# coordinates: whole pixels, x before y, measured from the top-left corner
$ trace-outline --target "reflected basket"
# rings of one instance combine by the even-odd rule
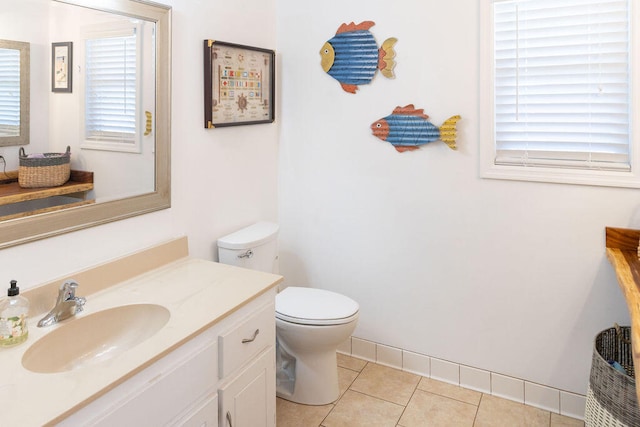
[[[69,180],[70,174],[70,147],[68,146],[66,152],[62,153],[41,153],[26,155],[24,148],[21,147],[19,153],[19,161],[18,182],[20,187],[26,188],[54,187],[63,185]]]

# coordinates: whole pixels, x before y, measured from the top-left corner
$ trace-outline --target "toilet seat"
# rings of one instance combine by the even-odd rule
[[[297,287],[289,287],[277,294],[275,303],[276,318],[288,322],[313,326],[320,326],[337,325],[349,323],[358,318],[359,304],[347,296],[321,289]]]

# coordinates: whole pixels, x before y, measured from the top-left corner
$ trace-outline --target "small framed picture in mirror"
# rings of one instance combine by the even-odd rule
[[[204,40],[204,124],[205,128],[265,123],[272,123],[275,118],[274,96],[275,92],[275,52],[272,50],[211,40]]]
[[[73,42],[59,42],[57,43],[52,43],[52,92],[72,92],[72,64]]]

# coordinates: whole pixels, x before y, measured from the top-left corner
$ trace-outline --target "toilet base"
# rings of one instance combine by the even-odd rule
[[[307,354],[296,359],[295,374],[295,382],[292,393],[282,387],[277,387],[276,392],[277,396],[296,403],[311,405],[323,405],[331,403],[337,400],[339,396],[337,361],[336,352],[333,350],[315,354]]]

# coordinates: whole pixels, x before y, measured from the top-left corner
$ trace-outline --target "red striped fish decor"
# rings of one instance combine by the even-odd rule
[[[320,52],[322,69],[340,83],[344,91],[355,94],[359,85],[369,84],[378,69],[386,78],[394,78],[395,56],[394,46],[398,39],[393,38],[387,38],[379,49],[376,42],[369,29],[376,24],[372,20],[359,23],[342,24],[338,29],[336,35],[325,43]]]
[[[398,106],[394,109],[391,115],[382,118],[373,123],[371,127],[374,136],[393,145],[398,152],[402,152],[416,150],[422,145],[438,140],[442,141],[453,150],[457,150],[456,141],[457,133],[456,128],[456,124],[462,118],[458,115],[448,118],[439,128],[428,121],[429,116],[425,114],[423,109],[416,109],[412,103],[403,107]]]

